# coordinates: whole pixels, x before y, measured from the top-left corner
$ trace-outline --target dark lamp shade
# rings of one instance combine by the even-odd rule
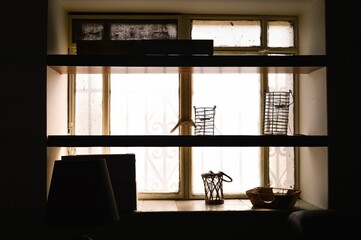
[[[64,227],[88,227],[108,224],[115,221],[119,220],[119,216],[105,159],[98,159],[94,160],[77,160],[67,161],[59,160],[55,161],[48,197],[46,208],[45,222],[47,226]]]

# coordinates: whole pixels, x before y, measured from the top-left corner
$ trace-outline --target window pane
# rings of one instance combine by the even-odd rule
[[[269,147],[269,178],[271,187],[286,188],[294,188],[295,184],[295,166],[294,151],[294,147]],[[294,78],[293,74],[268,74],[268,87],[270,91],[291,91],[293,94],[294,88],[293,80]],[[293,135],[294,131],[294,97],[292,93],[290,97],[289,116],[288,130],[287,133],[289,135]]]
[[[102,134],[102,74],[77,74],[76,76],[75,107],[75,135],[95,135]],[[101,150],[101,148],[96,148],[76,148],[76,154],[87,153],[99,153]]]
[[[268,47],[294,47],[294,27],[292,22],[286,21],[269,21],[268,24],[267,35],[268,43]]]
[[[260,75],[256,74],[195,74],[193,77],[193,104],[197,107],[216,106],[216,110],[214,123],[215,127],[215,135],[260,135],[260,100]],[[201,174],[211,171],[215,172],[222,171],[233,178],[233,182],[224,184],[224,194],[240,194],[253,187],[261,185],[261,148],[257,147],[223,148],[209,147],[197,147],[192,149],[192,178],[193,183],[192,190],[194,194],[204,194],[204,189]]]
[[[131,24],[123,23],[116,23],[112,24],[110,30],[111,34],[110,39],[113,40],[135,40],[158,39],[177,39],[177,26],[175,23],[171,24],[165,24],[167,23],[161,24],[162,23],[156,24],[157,23],[152,24],[148,23]]]
[[[87,135],[102,134],[102,75],[96,74],[88,75],[84,74],[78,74],[76,84],[76,122],[75,131],[77,135]]]
[[[295,174],[294,151],[294,147],[269,147],[269,179],[271,187],[284,188],[294,188],[295,184]]]
[[[178,74],[112,74],[111,79],[111,97],[110,104],[111,134],[114,135],[171,135],[170,131],[176,124],[178,120]],[[172,133],[177,135],[177,132]]]
[[[178,130],[170,134],[171,129],[175,126],[178,120],[178,74],[113,74],[111,80],[111,101],[110,106],[111,135],[178,135]],[[147,148],[133,147],[131,148],[111,148],[111,153],[126,153],[128,152],[136,154],[137,187],[138,192],[164,193],[175,192],[179,192],[179,148],[175,147],[151,147]]]
[[[260,21],[230,20],[193,20],[192,22],[191,39],[214,39],[214,47],[245,47],[260,46],[261,42],[261,32]]]
[[[102,24],[94,23],[85,23],[81,25],[81,33],[80,40],[101,40],[103,39],[104,31],[104,27]]]

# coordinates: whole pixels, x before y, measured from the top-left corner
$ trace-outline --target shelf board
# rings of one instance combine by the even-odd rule
[[[70,74],[81,73],[85,74],[124,73],[222,73],[284,73],[307,74],[327,66],[326,55],[308,55],[286,56],[262,56],[206,55],[132,55],[128,56],[122,55],[47,55],[47,65],[61,74]]]
[[[261,146],[288,146],[311,147],[328,147],[328,137],[326,136],[315,135],[309,136],[299,135],[295,136],[277,135],[224,135],[199,136],[149,135],[115,135],[107,136],[101,135],[91,136],[79,135],[75,136],[63,135],[48,135],[47,147],[164,147],[181,146],[185,147],[190,146],[198,147],[196,146],[205,147],[209,146],[216,147],[238,147]]]

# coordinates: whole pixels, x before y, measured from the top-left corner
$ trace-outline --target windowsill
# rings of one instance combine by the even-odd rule
[[[210,205],[205,203],[205,200],[138,200],[137,208],[137,212],[179,212],[202,211],[279,211],[279,209],[254,208],[249,199],[225,199],[223,204],[215,205]],[[304,209],[308,210],[317,209],[321,209],[318,207],[313,205],[302,200],[298,200],[293,208],[286,210],[299,210]]]

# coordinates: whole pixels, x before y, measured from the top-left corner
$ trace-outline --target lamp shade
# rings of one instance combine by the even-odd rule
[[[106,163],[105,159],[94,159],[92,160],[77,160],[67,161],[59,160],[55,161],[47,202],[46,209],[45,221],[48,226],[67,227],[78,227],[78,228],[104,225],[118,220],[119,216]]]

